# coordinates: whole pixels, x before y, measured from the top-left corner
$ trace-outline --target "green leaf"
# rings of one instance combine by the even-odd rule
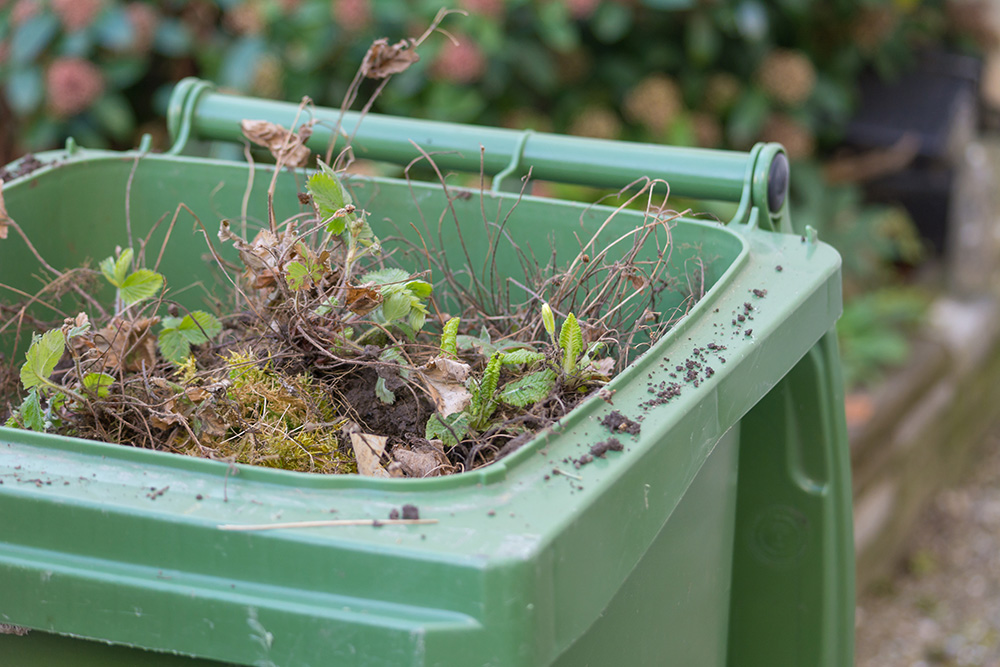
[[[162,355],[168,360],[174,363],[180,363],[190,355],[190,342],[182,335],[178,329],[172,328],[161,330],[158,339],[158,344]]]
[[[119,94],[106,94],[91,107],[90,112],[102,127],[115,139],[122,142],[129,141],[135,128],[136,120],[131,107],[123,95]]]
[[[548,397],[555,385],[557,374],[551,369],[547,368],[527,375],[504,386],[499,395],[499,400],[514,407],[525,407],[536,403]]]
[[[405,284],[408,290],[420,299],[426,299],[431,295],[433,288],[431,284],[421,280],[412,280]]]
[[[131,265],[134,254],[133,248],[125,248],[122,252],[118,259],[114,263],[114,279],[111,283],[121,288],[131,267]]]
[[[382,361],[397,364],[404,367],[397,369],[400,376],[404,378],[408,378],[411,372],[405,367],[407,363],[405,358],[398,348],[394,347],[387,347],[379,354],[379,360]]]
[[[54,37],[58,34],[60,25],[56,16],[49,11],[43,10],[29,18],[14,30],[9,43],[9,57],[11,62],[16,65],[21,65],[33,61],[49,44]]]
[[[129,306],[153,297],[161,288],[164,281],[163,276],[147,269],[139,269],[131,274],[119,285],[121,298]]]
[[[98,398],[105,398],[109,395],[110,389],[114,382],[114,377],[106,373],[101,372],[99,373],[89,373],[84,376],[82,382],[85,389],[96,394]]]
[[[535,363],[545,359],[545,355],[541,353],[525,349],[518,349],[503,354],[501,361],[504,365],[514,365]]]
[[[318,160],[321,171],[317,172],[310,177],[306,186],[320,214],[324,219],[335,215],[339,210],[352,203],[350,195],[343,187],[337,174],[327,165],[322,160]],[[342,217],[330,220],[327,227],[327,231],[333,234],[341,234],[345,230],[347,223],[356,220],[357,216],[352,213]]]
[[[375,385],[375,396],[383,403],[389,405],[395,404],[396,396],[387,386],[385,378],[379,377]]]
[[[470,432],[470,418],[467,412],[457,412],[442,418],[436,413],[429,418],[425,428],[425,436],[428,440],[439,439],[447,446],[455,446]]]
[[[475,417],[475,424],[480,427],[484,427],[495,410],[497,406],[494,396],[497,390],[503,353],[495,352],[490,358],[478,383],[473,383],[470,410]]]
[[[181,320],[177,326],[178,332],[192,345],[205,343],[219,334],[222,329],[222,323],[215,317],[203,310],[192,311]]]
[[[419,331],[423,326],[426,320],[426,312],[420,309],[413,308],[410,312],[408,319],[409,328],[415,331]]]
[[[410,313],[411,301],[410,296],[403,292],[396,292],[386,296],[381,306],[382,310],[382,314],[386,322],[389,322],[406,317]]]
[[[20,371],[20,378],[25,390],[47,384],[54,369],[65,349],[65,340],[61,329],[53,329],[40,336],[35,337],[26,354],[26,361]]]
[[[32,390],[25,399],[19,408],[19,413],[23,426],[28,429],[39,432],[44,432],[46,428],[45,420],[43,410],[40,403],[39,395],[37,390]]]
[[[19,115],[27,115],[35,110],[42,103],[44,96],[44,83],[41,68],[34,66],[23,69],[16,70],[10,74],[5,87],[5,93],[14,112]]]
[[[360,278],[363,283],[369,282],[373,282],[380,286],[385,286],[400,287],[409,280],[410,274],[403,269],[395,268],[385,268],[380,270],[367,273]],[[411,281],[415,283],[420,281]]]
[[[583,350],[583,344],[582,331],[576,318],[573,313],[569,313],[561,328],[559,336],[559,346],[563,353],[563,369],[567,374],[571,373],[575,370],[578,358]]]
[[[460,317],[453,317],[445,323],[441,337],[440,350],[441,355],[454,359],[458,359],[457,338],[457,333],[460,322]]]
[[[553,312],[549,304],[545,303],[542,306],[541,313],[543,324],[545,329],[551,337],[555,335],[555,321]]]

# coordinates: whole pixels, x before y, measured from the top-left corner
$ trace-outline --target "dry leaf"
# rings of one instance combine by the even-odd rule
[[[3,196],[3,182],[0,178],[0,240],[7,238],[9,225],[8,222],[9,218],[7,213]]]
[[[382,303],[383,298],[380,292],[372,287],[371,283],[361,286],[348,286],[346,292],[345,302],[348,309],[352,312],[358,315],[365,315]]]
[[[380,460],[385,448],[387,437],[372,434],[353,432],[350,436],[358,466],[358,473],[365,476],[380,477],[389,477],[389,473],[381,467]]]
[[[439,357],[435,357],[419,370],[420,376],[427,388],[437,411],[443,417],[463,410],[471,403],[471,395],[465,385],[471,370],[469,365],[455,360]]]
[[[263,120],[243,120],[240,126],[245,137],[254,143],[266,147],[278,162],[287,166],[296,167],[305,167],[308,163],[311,151],[304,145],[312,133],[312,127],[310,123],[302,124],[297,133],[293,133],[279,125]]]
[[[399,446],[393,448],[393,458],[399,465],[402,471],[409,477],[421,478],[444,475],[454,472],[454,468],[441,448],[433,446],[435,442],[440,443],[440,441],[430,441],[429,445],[417,447],[411,449]]]
[[[373,43],[366,54],[361,66],[361,73],[368,78],[385,78],[394,74],[403,72],[420,59],[413,47],[413,40],[402,40],[393,45],[389,45],[387,38],[380,38]]]
[[[250,273],[255,276],[254,287],[262,288],[274,285],[283,265],[301,257],[296,245],[297,239],[294,221],[290,222],[283,231],[276,235],[267,229],[260,230],[252,242],[248,243],[232,231],[229,220],[222,219],[217,237],[223,242],[231,242],[238,251],[241,259]],[[278,266],[280,259],[282,266]]]
[[[599,374],[609,378],[611,377],[614,371],[615,360],[610,357],[605,357],[591,362],[591,367],[595,369]]]
[[[140,371],[144,368],[151,369],[156,365],[156,337],[150,329],[160,321],[159,317],[149,317],[132,321],[115,318],[105,327],[95,332],[89,332],[71,339],[75,352],[86,352],[89,359],[100,361],[104,369],[113,373],[121,370]]]

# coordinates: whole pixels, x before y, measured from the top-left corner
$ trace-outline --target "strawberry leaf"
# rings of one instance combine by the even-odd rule
[[[82,381],[83,387],[87,390],[96,394],[98,398],[105,398],[109,395],[110,389],[114,382],[114,377],[106,373],[101,372],[97,373],[89,373],[84,376]]]
[[[49,379],[65,349],[65,340],[61,329],[53,329],[40,336],[35,337],[26,354],[26,361],[20,371],[20,379],[25,389],[41,386],[49,383]]]
[[[147,269],[139,269],[119,283],[120,295],[125,304],[130,306],[153,297],[161,288],[164,281],[163,276]]]
[[[176,327],[179,334],[183,336],[192,345],[205,343],[219,334],[222,329],[221,322],[214,316],[204,311],[197,310],[191,312],[182,319]]]

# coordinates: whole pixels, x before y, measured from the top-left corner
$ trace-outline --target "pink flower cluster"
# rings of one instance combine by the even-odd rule
[[[73,32],[90,26],[103,6],[103,0],[50,0],[52,8],[65,28],[67,32]]]
[[[61,58],[54,61],[47,71],[46,86],[48,105],[53,114],[59,117],[67,117],[75,115],[87,109],[100,97],[104,89],[104,77],[100,70],[90,62],[76,58]]]
[[[481,78],[486,70],[486,57],[480,49],[467,38],[459,38],[457,42],[447,41],[432,65],[431,69],[432,75],[438,78],[460,84],[471,83]]]
[[[372,9],[370,0],[332,0],[333,4],[331,8],[333,19],[344,29],[350,31],[359,31],[365,29],[372,22]]]

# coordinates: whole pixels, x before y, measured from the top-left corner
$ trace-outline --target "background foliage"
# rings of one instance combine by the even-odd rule
[[[429,41],[417,66],[394,80],[378,103],[379,110],[399,114],[671,143],[744,148],[759,138],[781,140],[796,158],[835,142],[853,107],[856,77],[868,66],[889,77],[905,65],[916,46],[942,39],[950,30],[939,0],[919,3],[912,0],[839,0],[822,4],[799,0],[686,3],[675,0],[336,0],[6,0],[0,22],[0,75],[6,116],[15,118],[19,129],[7,142],[9,154],[51,147],[70,134],[86,145],[130,145],[162,115],[171,84],[188,75],[200,75],[230,89],[261,96],[296,100],[307,93],[319,104],[338,105],[369,43],[379,36],[395,39],[419,34],[443,3],[467,10],[469,17],[452,17],[446,24],[458,44],[441,37]]]

